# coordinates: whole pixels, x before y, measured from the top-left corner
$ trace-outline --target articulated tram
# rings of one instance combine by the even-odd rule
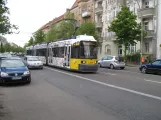
[[[63,40],[47,43],[37,44],[32,46],[26,47],[26,54],[29,55],[38,56],[41,61],[45,64],[51,66],[55,66],[68,69],[70,70],[74,70],[84,72],[95,72],[98,70],[97,61],[97,42],[94,38],[93,36],[81,35],[79,36],[78,36],[74,39]]]

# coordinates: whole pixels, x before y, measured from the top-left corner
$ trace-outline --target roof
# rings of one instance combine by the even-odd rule
[[[21,58],[17,57],[5,57],[1,58],[1,60],[21,60]]]
[[[64,20],[64,14],[60,16],[56,18],[55,18],[51,21],[50,21],[41,27],[40,30],[42,30],[48,27],[49,27],[55,23],[57,23],[61,21],[63,18]]]
[[[78,7],[78,5],[81,0],[76,0],[72,7],[70,8],[73,9],[75,8]]]

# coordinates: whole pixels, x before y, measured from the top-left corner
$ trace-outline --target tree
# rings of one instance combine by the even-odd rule
[[[93,36],[97,41],[99,44],[99,39],[98,34],[96,29],[96,25],[93,23],[89,21],[86,22],[81,24],[80,27],[79,27],[77,32],[75,33],[78,35],[86,34],[89,35]]]
[[[45,39],[46,37],[43,31],[41,30],[37,30],[39,31],[35,32],[33,36],[35,40],[34,43],[35,44],[45,42]],[[30,40],[31,40],[31,39],[30,38]]]
[[[0,34],[4,35],[5,34],[9,34],[13,33],[14,28],[15,29],[17,29],[19,28],[15,25],[11,24],[8,15],[9,17],[9,9],[10,8],[6,7],[6,0],[0,0]]]
[[[67,11],[64,16],[65,19],[74,19],[75,18],[74,13],[72,13],[69,11]]]
[[[27,44],[27,46],[30,46],[34,44],[34,40],[33,37],[31,37]]]
[[[60,21],[62,22],[53,25],[51,29],[47,34],[47,40],[48,42],[53,41],[60,39],[67,39],[71,38],[72,34],[73,35],[75,28],[74,24],[70,21]]]
[[[4,53],[5,52],[5,48],[2,42],[1,41],[1,46],[0,47],[1,53]]]
[[[5,49],[6,52],[10,52],[11,50],[11,45],[8,43],[7,43],[4,45]]]
[[[111,24],[108,28],[109,28],[109,31],[114,32],[116,35],[116,43],[120,45],[124,45],[124,50],[125,62],[126,60],[126,53],[129,46],[129,45],[133,45],[137,43],[137,41],[140,41],[141,35],[141,25],[136,22],[137,18],[137,16],[130,11],[128,7],[124,6],[122,6],[121,11],[117,14],[116,19],[113,20]]]

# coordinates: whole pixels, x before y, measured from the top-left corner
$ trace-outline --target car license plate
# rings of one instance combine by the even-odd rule
[[[13,77],[12,80],[18,80],[22,79],[22,77]]]

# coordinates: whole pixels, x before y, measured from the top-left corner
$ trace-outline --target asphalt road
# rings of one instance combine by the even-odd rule
[[[161,75],[153,75],[149,74],[145,75],[140,73],[137,68],[127,68],[124,70],[110,70],[105,68],[101,68],[96,74],[85,74],[67,71],[59,69],[55,69],[50,67],[45,67],[44,70],[32,70],[32,83],[29,85],[5,86],[0,88],[0,120],[161,120]]]

